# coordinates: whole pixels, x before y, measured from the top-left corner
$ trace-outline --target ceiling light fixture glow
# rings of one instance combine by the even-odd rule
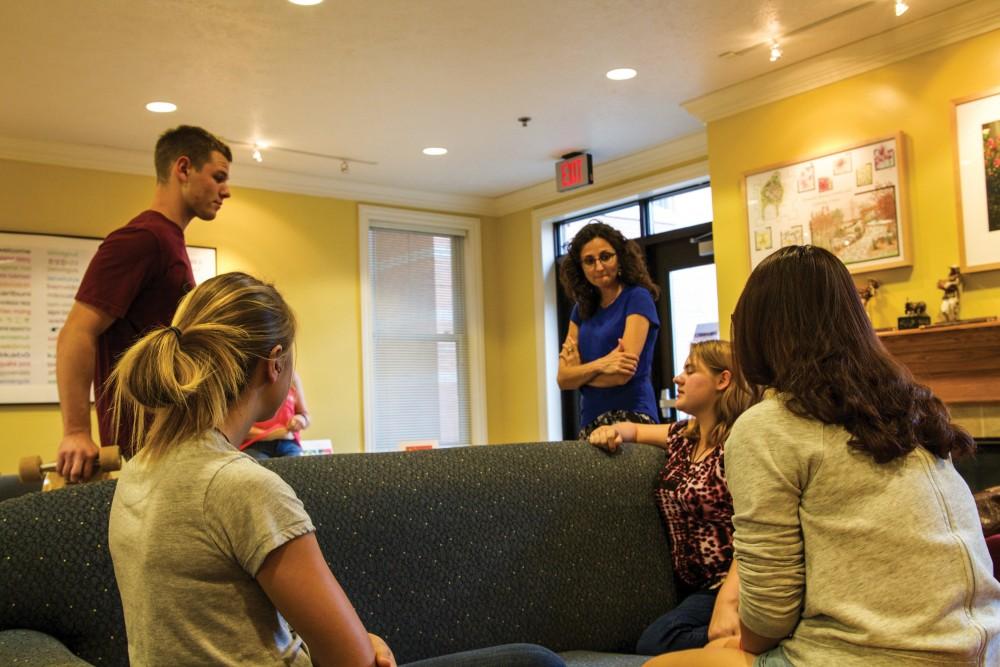
[[[770,54],[769,58],[770,62],[775,62],[781,58],[783,54],[783,52],[780,46],[776,40],[773,40],[770,49]]]
[[[288,0],[293,4],[301,6],[312,6],[320,4],[324,0]]]
[[[259,163],[262,162],[262,156],[261,152],[259,148],[254,148],[253,152],[252,153],[252,157],[255,161]]]
[[[609,79],[618,81],[631,79],[637,76],[637,71],[632,68],[618,68],[607,71],[606,76]]]
[[[175,104],[163,101],[155,101],[146,104],[145,107],[148,111],[156,113],[168,113],[176,111],[177,107]]]
[[[447,154],[448,150],[442,147],[427,147],[422,150],[423,154],[430,156],[441,156]]]
[[[905,13],[909,8],[908,4],[902,0],[896,0],[895,5],[895,15],[898,17]]]

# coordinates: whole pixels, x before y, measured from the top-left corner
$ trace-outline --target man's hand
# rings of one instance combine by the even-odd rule
[[[65,435],[59,445],[56,461],[56,471],[70,483],[87,482],[94,473],[95,464],[99,454],[99,448],[88,433],[81,432]]]
[[[376,667],[397,667],[395,659],[391,650],[385,642],[380,637],[368,632],[375,654],[375,663]]]

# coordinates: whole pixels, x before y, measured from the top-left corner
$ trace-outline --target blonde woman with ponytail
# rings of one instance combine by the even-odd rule
[[[623,422],[597,428],[588,438],[591,444],[613,452],[624,442],[635,442],[657,446],[666,450],[666,459],[655,495],[670,537],[673,566],[678,585],[678,598],[684,598],[675,608],[658,619],[644,631],[636,647],[637,654],[651,655],[704,646],[710,639],[737,635],[739,631],[737,610],[738,582],[730,573],[733,553],[732,500],[726,485],[723,457],[725,443],[733,423],[754,401],[753,394],[737,382],[733,375],[731,345],[724,341],[706,341],[693,344],[683,370],[674,380],[678,388],[676,407],[693,418],[671,424],[647,424]]]
[[[128,414],[134,417],[136,455],[126,464],[118,480],[110,515],[109,544],[124,611],[130,662],[136,665],[318,665],[395,667],[391,651],[380,638],[369,634],[327,564],[316,540],[314,525],[290,485],[238,449],[253,423],[271,417],[288,394],[293,375],[294,316],[276,289],[244,273],[227,273],[204,282],[183,298],[170,326],[150,332],[123,355],[113,374],[115,420]],[[556,655],[539,646],[511,645],[423,661],[422,666],[476,665],[479,655],[509,665],[549,667],[563,664]]]

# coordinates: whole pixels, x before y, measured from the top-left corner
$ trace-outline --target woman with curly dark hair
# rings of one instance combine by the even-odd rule
[[[812,246],[791,246],[773,253],[754,270],[736,306],[732,325],[738,376],[769,389],[762,402],[744,412],[734,425],[725,449],[725,468],[734,506],[734,548],[738,571],[740,642],[723,640],[704,649],[661,656],[646,664],[661,667],[684,665],[779,667],[810,665],[872,666],[1000,665],[1000,593],[971,492],[952,464],[952,458],[971,453],[975,445],[967,432],[951,423],[945,405],[887,353],[872,328],[846,268],[831,252]]]
[[[659,327],[659,320],[654,302],[660,292],[649,276],[641,250],[635,242],[626,239],[619,231],[604,223],[593,221],[576,234],[560,267],[560,280],[569,299],[575,302],[567,334],[560,355],[557,380],[561,390],[581,389],[581,439],[586,439],[597,426],[619,422],[658,423],[655,398],[650,378],[653,351]]]

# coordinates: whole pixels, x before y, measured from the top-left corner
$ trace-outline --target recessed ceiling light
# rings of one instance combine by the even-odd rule
[[[902,0],[896,0],[895,5],[895,15],[898,17],[905,13],[910,7]]]
[[[324,0],[288,0],[293,4],[304,6],[311,6],[320,4]]]
[[[632,68],[617,68],[611,70],[606,73],[606,77],[612,80],[626,80],[634,78],[637,74],[636,70]]]
[[[423,154],[430,156],[441,156],[447,154],[448,150],[442,147],[428,147],[423,149]]]
[[[775,62],[781,58],[783,54],[783,52],[780,46],[776,40],[771,43],[769,58],[770,62]]]
[[[176,111],[177,107],[175,104],[163,101],[155,101],[146,104],[145,107],[148,111],[156,113],[168,113]]]

